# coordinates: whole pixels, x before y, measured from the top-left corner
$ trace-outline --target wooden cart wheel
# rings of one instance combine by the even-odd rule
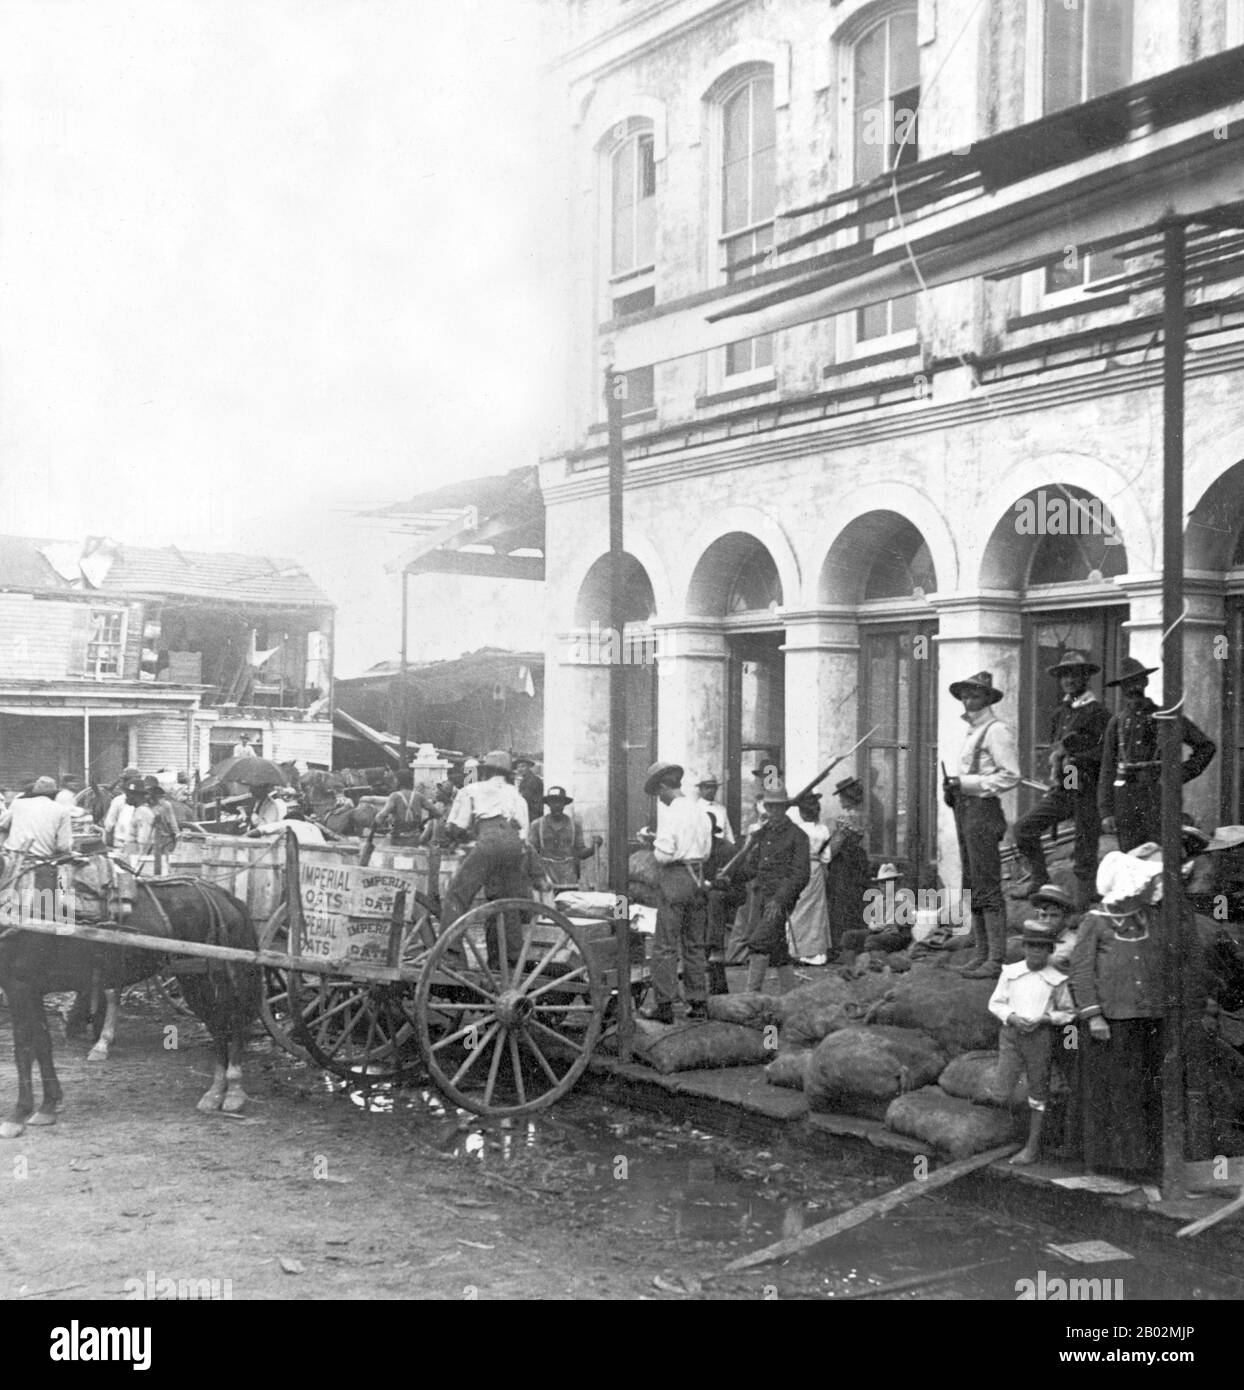
[[[292,971],[288,973],[290,1032],[311,1062],[345,1079],[376,1084],[395,1081],[423,1070],[413,1043],[416,1031],[411,1017],[410,984],[376,984],[342,975],[316,975]],[[419,969],[436,935],[435,907],[424,895],[415,893],[413,920],[404,930],[400,958],[404,967]]]
[[[290,1006],[288,972],[274,967],[264,967],[260,1005],[260,1016],[267,1033],[285,1050],[298,1058],[307,1059],[309,1054],[294,1036],[293,1020]],[[281,903],[258,931],[258,948],[285,951],[288,947],[288,911],[286,903]]]
[[[463,1108],[487,1116],[515,1115],[541,1109],[567,1094],[586,1066],[600,1033],[607,992],[603,974],[583,932],[558,910],[531,900],[503,899],[471,909],[446,930],[423,962],[415,994],[415,1015],[421,1051],[433,1081],[446,1098]]]

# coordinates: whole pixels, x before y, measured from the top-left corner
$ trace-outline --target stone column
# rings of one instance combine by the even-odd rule
[[[575,798],[575,809],[588,832],[609,824],[607,800],[609,719],[609,666],[593,658],[596,653],[586,629],[556,634],[546,665],[544,700],[544,785],[564,784]]]
[[[727,746],[727,644],[719,623],[710,619],[689,619],[653,625],[658,649],[658,741],[654,758],[682,764],[689,774],[685,789],[691,791],[690,783],[708,771],[724,777]]]
[[[785,661],[785,739],[784,764],[792,793],[818,773],[835,756],[844,752],[858,739],[859,631],[853,608],[820,608],[783,614],[786,626]],[[826,809],[832,807],[832,779],[820,788]],[[856,772],[854,758],[837,770],[845,777]]]
[[[966,733],[962,705],[949,694],[949,685],[983,670],[991,673],[994,685],[1007,693],[993,711],[1018,734],[1022,635],[1018,595],[1004,591],[929,597],[939,619],[938,644],[937,734],[938,756],[953,776],[957,773],[959,755]],[[938,866],[943,884],[956,889],[961,883],[961,867],[953,814],[939,799]],[[1009,827],[1016,817],[1016,796],[1012,792],[1001,800]]]
[[[1225,654],[1225,589],[1221,576],[1197,573],[1185,575],[1187,614],[1182,624],[1185,700],[1182,711],[1219,746],[1220,753],[1200,777],[1184,785],[1183,804],[1203,828],[1213,828],[1218,822],[1221,805],[1222,741],[1223,733],[1222,696]],[[1151,678],[1146,692],[1160,707],[1162,703],[1162,601],[1160,576],[1147,576],[1134,581],[1120,581],[1129,598],[1131,618],[1123,625],[1128,632],[1128,653],[1148,667],[1160,668]]]

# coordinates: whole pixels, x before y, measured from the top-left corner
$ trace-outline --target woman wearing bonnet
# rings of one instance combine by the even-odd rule
[[[1096,880],[1102,904],[1084,916],[1070,963],[1070,987],[1081,1025],[1079,1044],[1079,1094],[1083,1161],[1090,1171],[1118,1171],[1155,1178],[1161,1170],[1163,1019],[1166,1001],[1166,968],[1161,929],[1162,864],[1158,845],[1145,844],[1126,854],[1112,851],[1101,861]],[[1191,912],[1183,912],[1180,926],[1185,1025],[1198,1026],[1206,998],[1206,978]]]

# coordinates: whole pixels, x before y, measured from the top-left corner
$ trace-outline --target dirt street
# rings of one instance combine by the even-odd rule
[[[84,1041],[65,1042],[59,1022],[53,1024],[66,1103],[58,1126],[31,1130],[0,1148],[6,1219],[0,1237],[0,1298],[116,1299],[174,1292],[239,1300],[343,1298],[520,1299],[841,1297],[953,1267],[968,1271],[916,1292],[921,1298],[1013,1298],[1016,1278],[1049,1261],[1046,1245],[1069,1234],[1011,1212],[1002,1215],[936,1196],[821,1248],[815,1255],[727,1279],[707,1278],[732,1258],[896,1185],[865,1156],[829,1161],[778,1147],[771,1151],[697,1131],[673,1118],[634,1113],[580,1092],[532,1119],[484,1124],[420,1089],[356,1093],[258,1039],[249,1058],[247,1084],[253,1099],[241,1118],[194,1110],[212,1071],[206,1037],[197,1023],[178,1023],[177,1047],[165,1049],[167,1018],[143,1002],[122,1018],[112,1059],[88,1064]],[[1239,1296],[1239,1284],[1224,1274],[1220,1286],[1157,1252],[1138,1250],[1126,1273],[1136,1297],[1185,1298]],[[0,1008],[0,1097],[9,1104],[14,1088],[8,1014]]]

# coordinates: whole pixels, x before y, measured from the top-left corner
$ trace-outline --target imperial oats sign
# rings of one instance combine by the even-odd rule
[[[300,865],[300,887],[305,926],[303,953],[334,961],[386,962],[390,924],[398,890],[406,890],[408,902],[412,900],[414,883],[410,876],[391,871],[370,869],[355,865],[304,863]]]

